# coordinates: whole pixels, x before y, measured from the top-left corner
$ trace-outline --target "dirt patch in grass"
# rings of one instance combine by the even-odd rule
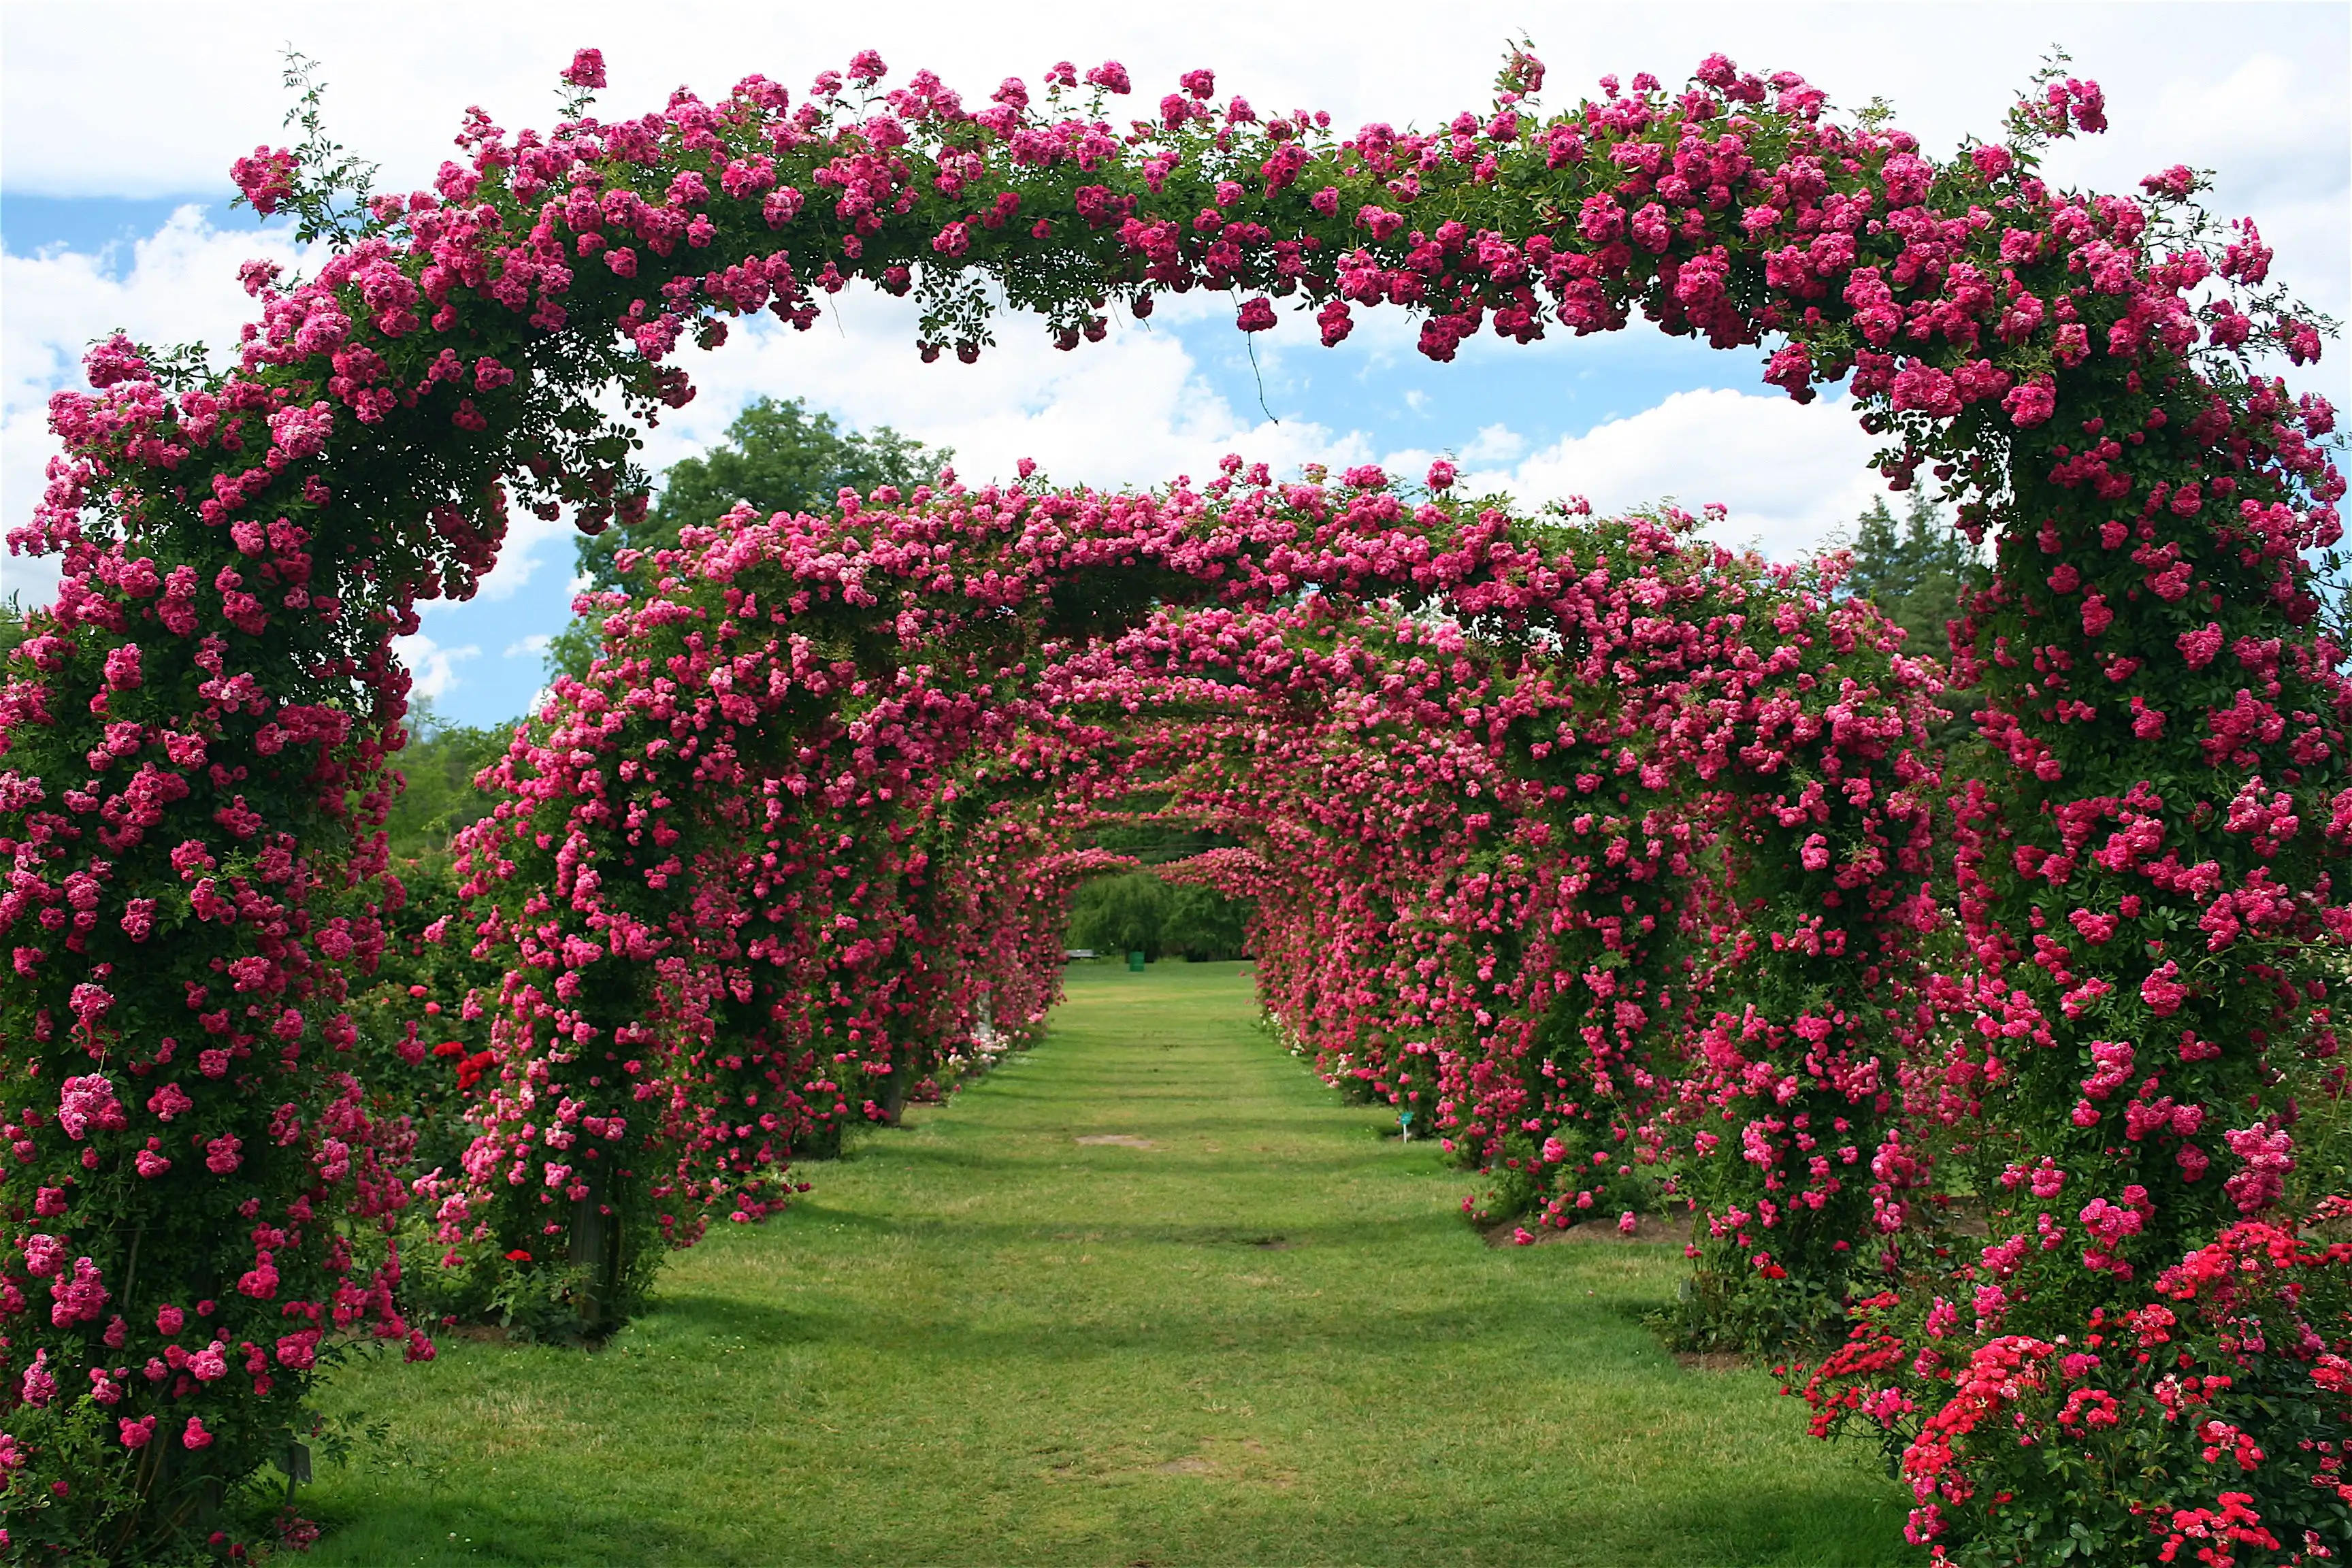
[[[1202,1238],[1210,1245],[1236,1247],[1263,1251],[1287,1251],[1298,1247],[1298,1243],[1282,1233],[1228,1230],[1218,1230]]]
[[[509,1342],[510,1336],[507,1329],[497,1325],[478,1323],[461,1323],[434,1330],[435,1337],[453,1338],[474,1342],[504,1344]]]
[[[1296,1483],[1295,1472],[1273,1459],[1265,1446],[1255,1438],[1203,1437],[1201,1451],[1148,1467],[1145,1473],[1163,1476],[1196,1478],[1285,1490]]]
[[[1656,1245],[1685,1242],[1689,1236],[1688,1223],[1643,1215],[1638,1218],[1635,1230],[1629,1235],[1620,1231],[1616,1223],[1608,1221],[1588,1221],[1563,1232],[1556,1233],[1562,1241],[1646,1244]]]
[[[1509,1222],[1486,1228],[1482,1235],[1491,1247],[1537,1246],[1559,1243],[1655,1245],[1685,1242],[1687,1238],[1687,1224],[1643,1215],[1631,1234],[1621,1232],[1615,1220],[1605,1218],[1590,1219],[1565,1230],[1546,1226],[1529,1226],[1522,1222]],[[1519,1243],[1516,1236],[1524,1229],[1534,1239]]]
[[[1150,1150],[1158,1147],[1153,1141],[1129,1134],[1097,1134],[1076,1137],[1074,1141],[1080,1145],[1108,1145],[1143,1150]]]
[[[1990,1235],[1990,1221],[1980,1204],[1963,1200],[1948,1205],[1939,1216],[1943,1224],[1957,1235],[1977,1238],[1989,1238]]]

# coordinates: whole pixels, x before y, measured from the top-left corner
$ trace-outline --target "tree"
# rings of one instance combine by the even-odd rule
[[[1213,887],[1197,884],[1181,884],[1171,887],[1161,937],[1164,947],[1194,961],[1242,957],[1246,943],[1248,925],[1255,900],[1232,899]]]
[[[1119,952],[1142,951],[1154,960],[1165,952],[1179,953],[1192,962],[1241,956],[1253,908],[1251,900],[1235,900],[1207,886],[1166,883],[1149,869],[1097,879],[1081,888],[1073,901],[1067,940],[1069,946]]]
[[[1883,495],[1874,497],[1870,506],[1857,521],[1857,532],[1852,547],[1853,570],[1847,584],[1853,595],[1885,608],[1888,597],[1899,595],[1903,588],[1899,582],[1901,542],[1894,514]]]
[[[1097,879],[1084,886],[1074,900],[1068,941],[1071,946],[1121,952],[1140,951],[1156,959],[1161,948],[1170,903],[1169,888],[1148,870]]]
[[[928,479],[953,458],[952,448],[932,448],[884,425],[869,432],[843,432],[829,414],[809,414],[802,400],[761,397],[751,401],[728,427],[726,442],[703,457],[683,458],[667,470],[658,496],[645,516],[635,523],[617,522],[601,533],[575,540],[576,570],[589,590],[617,590],[625,586],[615,558],[623,547],[648,552],[676,544],[685,525],[712,523],[740,501],[750,501],[763,517],[778,511],[831,511],[845,486],[865,494],[884,484],[908,488]],[[597,634],[591,621],[576,618],[553,638],[547,655],[550,672],[583,675],[597,652]]]
[[[1948,658],[1948,623],[1958,617],[1960,591],[1984,573],[1971,543],[1942,516],[1935,502],[1923,491],[1914,489],[1899,535],[1894,515],[1884,497],[1876,497],[1859,520],[1853,547],[1853,571],[1847,585],[1855,595],[1870,601],[1906,631],[1906,653]]]
[[[929,479],[953,455],[950,448],[931,448],[883,425],[869,432],[843,431],[829,414],[809,413],[802,400],[760,397],[748,405],[728,427],[726,442],[703,457],[683,458],[667,469],[658,496],[643,520],[578,539],[575,547],[579,573],[599,590],[623,586],[614,556],[624,547],[646,551],[675,544],[683,526],[713,522],[739,501],[750,501],[764,517],[777,511],[832,511],[844,487],[864,493],[886,483],[905,489]]]
[[[1131,822],[1105,825],[1085,837],[1086,844],[1128,855],[1148,867],[1185,858],[1213,848],[1235,847],[1236,841],[1225,835],[1195,826],[1144,816]]]
[[[427,704],[418,703],[413,713],[413,728],[394,763],[405,779],[405,785],[393,804],[385,824],[391,855],[395,862],[446,854],[451,838],[460,829],[489,813],[495,801],[474,786],[474,776],[505,752],[509,743],[508,727],[479,727],[442,721]]]
[[[0,599],[0,661],[4,661],[21,644],[33,635],[31,617],[34,606],[24,604],[16,594],[12,593]]]

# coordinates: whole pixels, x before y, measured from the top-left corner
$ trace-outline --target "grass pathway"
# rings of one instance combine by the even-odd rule
[[[428,1367],[373,1366],[343,1374],[336,1401],[394,1423],[391,1458],[322,1473],[305,1507],[331,1528],[320,1564],[1228,1563],[1866,1564],[1902,1563],[1902,1498],[1858,1453],[1815,1444],[1767,1374],[1685,1371],[1639,1323],[1679,1278],[1679,1247],[1615,1242],[1490,1248],[1457,1217],[1466,1175],[1442,1167],[1428,1146],[1380,1138],[1381,1112],[1345,1105],[1262,1034],[1244,967],[1163,963],[1143,975],[1081,965],[1046,1041],[961,1096],[809,1173],[816,1190],[763,1227],[723,1227],[669,1268],[655,1310],[595,1354],[451,1340]]]

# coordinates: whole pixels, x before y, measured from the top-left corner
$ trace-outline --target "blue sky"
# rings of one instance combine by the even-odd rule
[[[1849,106],[1883,94],[1933,150],[1990,130],[2053,38],[2107,89],[2115,130],[2058,160],[2060,176],[2112,190],[2175,161],[2218,169],[2221,213],[2252,212],[2280,252],[2280,271],[2326,310],[2347,308],[2349,6],[2260,5],[1480,6],[1476,11],[1307,4],[1283,9],[1208,0],[1165,17],[1044,5],[1013,16],[916,2],[875,17],[678,3],[649,31],[641,7],[189,3],[169,7],[13,0],[0,21],[0,504],[16,522],[38,493],[48,392],[78,383],[80,346],[119,325],[149,341],[232,342],[248,306],[232,275],[249,254],[303,263],[284,229],[227,208],[226,163],[278,131],[277,48],[289,37],[321,62],[334,131],[402,188],[427,181],[465,105],[480,101],[509,127],[550,118],[552,73],[579,44],[600,44],[612,64],[611,110],[656,104],[681,79],[714,94],[755,68],[794,88],[871,42],[903,73],[927,64],[971,94],[1061,58],[1124,59],[1145,94],[1204,62],[1258,103],[1327,106],[1339,122],[1427,121],[1483,98],[1506,37],[1527,32],[1554,68],[1549,100],[1569,101],[1603,69],[1679,77],[1713,47],[1755,66],[1799,68]],[[1785,555],[1819,546],[1869,501],[1868,442],[1832,399],[1801,411],[1759,384],[1757,360],[1637,332],[1522,347],[1482,338],[1450,366],[1423,361],[1402,316],[1375,311],[1340,350],[1323,351],[1303,318],[1258,337],[1255,370],[1226,300],[1166,300],[1150,323],[1119,323],[1105,343],[1057,354],[1034,322],[1002,321],[1002,347],[973,366],[916,360],[912,312],[900,301],[849,293],[806,335],[768,325],[690,364],[702,395],[654,436],[646,456],[659,465],[706,447],[750,396],[798,395],[855,426],[883,423],[956,450],[967,478],[1004,474],[1024,455],[1062,480],[1143,485],[1207,471],[1226,449],[1291,470],[1307,460],[1418,466],[1441,450],[1527,500],[1580,492],[1605,508],[1664,499],[1726,505],[1725,536]],[[524,518],[476,601],[432,607],[405,653],[443,715],[486,723],[520,712],[543,678],[538,648],[568,618],[572,549],[565,534]],[[53,579],[45,563],[0,558],[0,589],[36,598]],[[2344,344],[2298,381],[2350,407]]]
[[[112,270],[119,272],[131,244],[158,231],[179,206],[192,204],[210,209],[217,221],[226,220],[234,187],[224,184],[218,191],[195,191],[154,197],[65,196],[0,190],[0,228],[9,254],[32,257],[47,250],[110,255]],[[244,221],[257,229],[261,225],[247,213]]]

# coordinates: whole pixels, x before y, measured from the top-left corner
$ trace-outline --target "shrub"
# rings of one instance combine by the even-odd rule
[[[1817,1434],[1875,1434],[1918,1499],[1906,1535],[1950,1563],[2298,1563],[2336,1560],[2352,1530],[2352,1241],[2313,1242],[2284,1223],[2252,1219],[2234,1225],[2161,1274],[2137,1305],[2094,1309],[2073,1335],[1997,1334],[1968,1351],[1955,1330],[1983,1305],[1937,1297],[1920,1323],[1903,1320],[1892,1296],[1864,1302],[1852,1340],[1814,1372],[1805,1390]],[[2315,1218],[2352,1215],[2352,1203],[2336,1198]]]

